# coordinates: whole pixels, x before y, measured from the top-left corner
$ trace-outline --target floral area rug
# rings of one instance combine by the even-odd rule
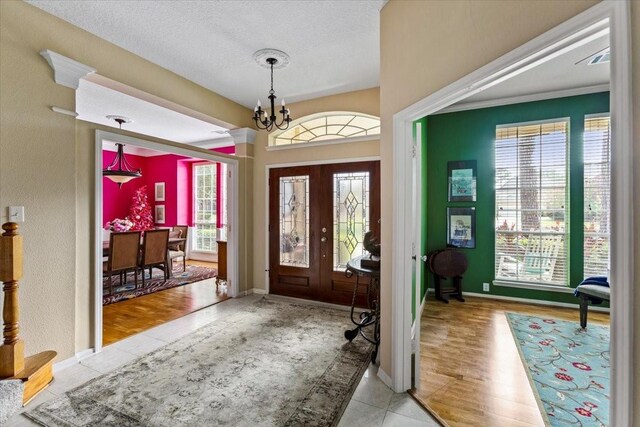
[[[548,319],[513,313],[506,314],[535,395],[547,426],[608,426],[609,413],[610,373],[609,345],[610,339],[609,327],[590,324],[586,329],[582,329],[577,322]]]
[[[373,346],[359,337],[350,342],[345,341],[344,332],[351,324],[347,312],[317,306],[277,301],[263,298],[233,314],[211,323],[173,343],[48,401],[25,414],[45,426],[308,426],[335,426],[369,363]]]
[[[216,277],[217,270],[199,266],[187,266],[184,272],[181,264],[174,266],[172,277],[168,280],[164,280],[164,273],[159,269],[154,268],[152,277],[150,279],[148,268],[145,271],[145,287],[142,286],[142,279],[139,272],[138,277],[138,287],[136,290],[133,274],[127,275],[127,279],[125,284],[121,284],[117,273],[112,278],[113,294],[109,293],[108,281],[106,277],[103,278],[103,306],[124,300],[133,298],[171,288],[184,285],[191,283]]]

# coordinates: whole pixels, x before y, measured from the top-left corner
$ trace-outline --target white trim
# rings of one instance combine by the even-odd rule
[[[334,159],[320,160],[313,160],[307,161],[295,162],[272,164],[265,165],[267,169],[302,166],[311,166],[329,164],[351,163],[353,162],[380,161],[380,156],[367,156],[369,157],[347,158]]]
[[[257,131],[253,129],[244,127],[246,128],[241,128],[233,129],[228,132],[232,139],[234,144],[237,146],[239,144],[254,144],[255,139],[257,134]]]
[[[565,122],[567,125],[567,129],[565,133],[567,140],[568,145],[569,135],[568,136],[569,131],[570,117],[560,117],[558,118],[554,118],[514,123],[508,123],[500,124],[496,125],[496,129],[503,129],[513,127],[529,126],[536,125],[540,125],[561,122]],[[562,233],[556,233],[559,234],[564,234]]]
[[[269,293],[266,290],[258,288],[252,288],[250,289],[249,289],[244,292],[244,296],[248,296],[254,294],[261,295],[265,295]]]
[[[63,360],[57,363],[53,364],[53,372],[54,376],[58,374],[61,371],[77,364],[82,360],[94,354],[95,353],[93,348],[90,348],[77,353],[73,357]]]
[[[392,301],[391,336],[392,350],[392,371],[393,389],[398,392],[407,389],[410,383],[404,374],[405,367],[411,367],[410,338],[410,325],[406,327],[406,313],[410,313],[411,292],[406,291],[411,281],[403,279],[411,270],[407,263],[406,243],[411,238],[404,226],[410,205],[406,200],[411,181],[411,170],[405,167],[412,141],[409,129],[412,122],[429,115],[474,94],[534,67],[563,51],[572,44],[606,25],[610,26],[612,57],[611,65],[612,159],[612,222],[611,281],[614,285],[611,302],[611,390],[610,425],[627,426],[633,423],[633,353],[634,323],[633,317],[634,251],[633,206],[634,200],[633,177],[633,115],[631,97],[630,1],[603,1],[510,52],[399,112],[393,116],[393,204],[394,208],[391,251],[393,267],[391,289]],[[390,266],[383,262],[383,274]]]
[[[611,114],[610,112],[602,112],[604,113],[600,113],[588,114],[584,115],[584,120],[591,119],[608,118],[612,115]]]
[[[445,108],[433,114],[433,115],[478,109],[495,107],[499,106],[545,100],[568,97],[610,91],[610,85],[608,84],[602,84],[570,89],[550,91],[546,92],[488,100],[455,104]]]
[[[429,292],[429,288],[427,291],[422,299],[422,300],[421,304],[414,320],[413,319],[411,335],[413,343],[417,343],[417,341],[415,335],[416,327],[415,329],[416,323],[416,322],[420,320],[424,310],[424,308],[426,304],[426,298],[428,292]],[[431,290],[435,290],[432,287]],[[414,352],[415,354],[415,350],[414,348]]]
[[[79,80],[97,71],[93,68],[62,55],[48,49],[44,49],[39,54],[44,57],[50,66],[54,71],[54,80],[57,84],[74,89],[78,89],[79,85]]]
[[[265,147],[265,151],[275,151],[298,148],[313,147],[341,144],[347,143],[368,142],[374,141],[379,142],[380,138],[380,134],[375,134],[371,135],[367,135],[354,137],[348,137],[326,140],[295,143]]]
[[[70,116],[75,117],[79,116],[77,112],[62,108],[55,106],[51,106],[51,110],[54,112]]]
[[[238,294],[239,259],[238,224],[238,185],[236,177],[238,173],[238,158],[220,153],[186,145],[180,146],[150,141],[96,129],[95,133],[94,156],[94,220],[93,235],[94,245],[93,249],[94,285],[94,338],[93,347],[96,353],[102,352],[103,325],[102,286],[102,226],[103,222],[102,213],[103,193],[102,178],[102,146],[104,141],[118,142],[154,150],[212,161],[226,163],[231,176],[227,182],[229,196],[228,200],[229,237],[228,244],[228,295],[235,298]]]
[[[392,388],[392,384],[393,382],[390,376],[380,367],[379,366],[377,375],[379,378],[387,387]]]
[[[535,290],[539,290],[552,292],[563,293],[572,293],[576,290],[563,285],[551,285],[538,283],[534,283],[518,281],[512,281],[500,279],[496,279],[492,281],[493,286],[515,288]]]
[[[475,297],[479,298],[501,300],[545,306],[559,307],[570,308],[579,310],[579,304],[566,303],[525,298],[505,296],[482,293],[463,292],[464,296]],[[605,307],[599,307],[590,305],[588,310],[606,313],[610,313],[610,309]]]

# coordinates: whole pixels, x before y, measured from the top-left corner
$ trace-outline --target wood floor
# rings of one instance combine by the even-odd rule
[[[108,305],[103,307],[103,345],[108,345],[130,336],[225,300],[229,298],[226,293],[226,287],[220,287],[216,293],[215,278],[199,282],[196,282]],[[198,265],[213,268],[218,266],[214,263],[197,262],[187,261],[187,265]]]
[[[464,303],[453,300],[448,304],[436,301],[430,296],[425,306],[421,320],[420,353],[421,360],[420,387],[414,395],[419,401],[451,427],[472,426],[512,427],[527,426],[545,426],[505,316],[505,311],[524,313],[579,322],[579,313],[577,309],[549,307],[486,299],[466,297]],[[589,324],[609,324],[609,314],[589,311]]]

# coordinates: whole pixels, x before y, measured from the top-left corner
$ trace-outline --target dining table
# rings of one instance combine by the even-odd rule
[[[169,237],[168,241],[167,258],[168,260],[169,258],[169,248],[170,246],[175,245],[182,243],[186,241],[186,238],[178,237]],[[110,241],[108,240],[103,240],[102,244],[103,250],[103,257],[107,257],[109,256],[110,248]],[[169,277],[172,277],[172,271],[169,272]],[[141,236],[141,243],[142,245],[142,240],[143,238]]]

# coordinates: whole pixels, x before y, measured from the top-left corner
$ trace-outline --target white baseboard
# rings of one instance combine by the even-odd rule
[[[383,371],[381,367],[378,368],[378,372],[377,374],[381,381],[388,387],[392,389],[393,389],[393,383],[390,376]]]
[[[252,294],[265,295],[267,294],[267,291],[263,289],[257,288],[252,288],[245,291],[244,292],[244,296],[247,296]]]
[[[94,349],[90,348],[77,353],[72,357],[54,364],[53,365],[53,374],[55,375],[61,371],[75,365],[85,358],[94,354]]]
[[[479,293],[463,292],[463,296],[469,296],[481,298],[501,300],[511,301],[532,304],[546,306],[564,307],[567,308],[579,309],[579,305],[575,304],[542,300],[523,298],[513,297]],[[599,307],[590,305],[588,310],[599,312],[609,313],[611,309],[603,307]]]

